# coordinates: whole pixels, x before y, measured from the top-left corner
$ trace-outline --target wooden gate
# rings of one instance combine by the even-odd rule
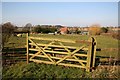
[[[52,39],[48,38],[36,37],[29,36],[29,34],[27,34],[27,63],[29,63],[29,61],[33,61],[34,62],[50,64],[59,65],[67,66],[71,67],[75,67],[82,68],[86,69],[87,72],[91,71],[91,68],[94,67],[95,63],[96,46],[96,40],[92,37],[88,40],[76,41],[60,39]]]

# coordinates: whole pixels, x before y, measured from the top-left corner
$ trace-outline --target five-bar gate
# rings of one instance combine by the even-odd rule
[[[42,37],[37,37],[29,36],[28,32],[27,35],[27,64],[30,60],[31,61],[39,63],[52,64],[57,65],[61,65],[65,66],[74,67],[82,68],[86,69],[87,72],[91,71],[91,68],[95,66],[95,62],[96,46],[96,40],[92,37],[88,40],[75,41],[71,40],[57,39],[53,39]]]

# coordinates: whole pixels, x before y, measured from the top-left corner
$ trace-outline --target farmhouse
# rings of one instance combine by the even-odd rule
[[[89,27],[68,27],[68,30],[70,34],[74,34],[75,33],[85,35],[89,35]]]
[[[62,27],[64,28],[60,28],[60,33],[63,34],[67,34],[68,32],[68,28],[66,27]]]
[[[115,32],[120,31],[120,27],[111,27],[111,30]]]

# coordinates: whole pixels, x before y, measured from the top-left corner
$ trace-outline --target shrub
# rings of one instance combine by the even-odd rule
[[[102,33],[107,33],[108,32],[108,28],[102,27],[101,30]]]
[[[15,26],[13,25],[9,22],[8,22],[2,25],[2,45],[4,48],[4,43],[5,45],[6,41],[7,43],[10,37],[13,33],[15,29]]]
[[[32,62],[28,64],[24,63],[26,62],[20,62],[22,63],[18,63],[14,65],[10,66],[7,68],[8,67],[3,68],[3,79],[6,78],[31,78],[31,79],[34,78],[43,79],[47,79],[52,78],[50,79],[61,78],[118,78],[120,75],[120,71],[118,66],[115,66],[111,67],[113,66],[108,67],[104,66],[99,66],[92,72],[87,72],[79,68],[66,67],[62,66],[49,65],[45,64],[37,64]]]
[[[100,25],[96,24],[92,25],[91,25],[89,29],[89,33],[92,35],[100,35],[101,31]]]

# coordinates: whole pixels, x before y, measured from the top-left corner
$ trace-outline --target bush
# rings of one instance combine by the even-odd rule
[[[101,31],[100,25],[96,24],[92,25],[91,25],[89,29],[89,33],[92,35],[100,35]]]
[[[102,27],[101,30],[102,33],[107,33],[108,32],[108,28]]]
[[[7,43],[10,37],[13,33],[15,29],[15,26],[13,25],[9,22],[2,25],[2,45],[4,48],[4,43],[5,45],[6,41]]]
[[[23,62],[19,63],[15,64],[17,65],[13,65],[7,68],[4,68],[3,71],[3,79],[6,78],[32,78],[45,79],[52,78],[50,79],[59,78],[79,78],[86,77],[87,75],[85,71],[84,73],[84,70],[78,68],[74,68],[70,67],[72,68],[61,66],[50,65],[44,64],[37,64],[32,62],[28,64],[24,63],[26,62]]]
[[[32,78],[44,79],[48,79],[52,78],[50,79],[63,78],[119,78],[120,74],[120,71],[118,66],[109,67],[103,66],[99,66],[94,70],[96,71],[90,72],[89,73],[79,68],[68,67],[60,66],[51,65],[43,64],[39,64],[32,62],[28,64],[24,63],[26,62],[20,62],[22,63],[18,63],[15,65],[10,66],[7,68],[8,67],[3,68],[3,79],[6,78],[29,78],[33,79]]]

